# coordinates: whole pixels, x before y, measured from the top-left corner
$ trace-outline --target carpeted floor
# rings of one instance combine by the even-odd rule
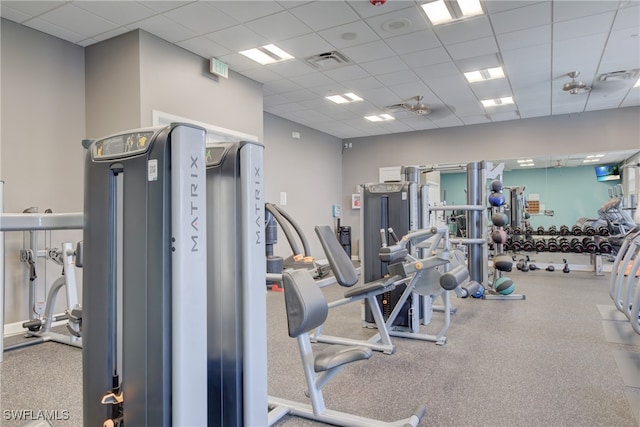
[[[625,376],[632,376],[640,347],[607,341],[603,325],[602,306],[613,306],[608,294],[609,274],[598,276],[588,272],[571,273],[536,271],[525,273],[515,271],[509,275],[516,281],[516,292],[526,294],[526,301],[452,300],[458,311],[453,317],[446,345],[396,338],[397,352],[393,356],[376,353],[370,360],[350,364],[324,388],[324,395],[328,408],[387,421],[407,417],[422,403],[429,409],[420,426],[640,426],[633,412],[640,398],[640,390],[630,385],[618,366],[619,352],[631,353],[631,363],[626,365]],[[81,426],[81,351],[64,345],[48,343],[6,353],[0,366],[2,426],[18,426],[25,423],[7,419],[11,410],[57,410],[61,419],[54,426]],[[305,402],[303,375],[296,342],[287,335],[282,293],[268,292],[269,395]],[[325,329],[326,333],[365,339],[376,331],[360,328],[360,305],[356,303],[331,310]],[[302,427],[322,424],[287,416],[277,424],[282,427]],[[342,290],[334,285],[322,288],[329,300],[340,298]],[[433,325],[424,328],[427,333],[439,330],[440,314],[435,313]],[[640,366],[635,366],[636,372],[640,377]]]

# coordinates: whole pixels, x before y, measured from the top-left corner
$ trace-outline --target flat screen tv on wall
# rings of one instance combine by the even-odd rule
[[[620,174],[618,165],[605,165],[603,166],[595,166],[595,170],[597,181],[603,182],[604,181],[620,180]]]

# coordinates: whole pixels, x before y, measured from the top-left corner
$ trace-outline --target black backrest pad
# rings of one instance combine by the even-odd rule
[[[283,273],[283,278],[284,292],[288,324],[289,336],[293,338],[310,331],[323,324],[327,317],[328,311],[328,307],[327,302],[321,290],[315,283],[313,278],[307,269],[302,269]]]
[[[358,276],[356,270],[348,256],[338,241],[331,228],[326,225],[314,227],[334,275],[337,281],[341,286],[348,287],[355,285],[358,281]]]

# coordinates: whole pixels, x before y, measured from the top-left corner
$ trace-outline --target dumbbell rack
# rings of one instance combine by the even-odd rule
[[[522,252],[529,252],[571,253],[591,255],[591,262],[595,275],[603,275],[602,260],[602,255],[611,255],[614,249],[608,241],[606,229],[599,230],[591,229],[586,232],[576,225],[570,229],[564,225],[559,228],[552,226],[546,230],[540,226],[535,230],[530,227],[523,229],[517,227],[511,230],[507,227],[509,237],[504,249],[515,253]]]

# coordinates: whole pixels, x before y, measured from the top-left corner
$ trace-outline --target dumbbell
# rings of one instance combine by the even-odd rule
[[[534,232],[533,228],[529,225],[528,224],[525,228],[525,235],[530,235],[534,234]]]
[[[577,238],[573,238],[570,243],[571,247],[571,250],[576,253],[580,253],[584,252],[584,246],[581,241]]]
[[[606,254],[611,254],[613,251],[612,245],[607,241],[603,241],[598,244],[599,249],[599,252]]]
[[[596,231],[599,236],[609,236],[610,234],[609,228],[606,226],[602,225],[598,227]]]
[[[589,225],[590,224],[585,224],[583,227],[583,233],[587,235],[588,236],[594,236],[596,233],[596,231],[593,226]]]
[[[570,230],[568,226],[566,225],[561,225],[559,229],[560,236],[561,235],[565,236],[568,235],[570,232]]]
[[[591,239],[587,237],[584,237],[582,241],[585,251],[592,253],[596,252],[597,248],[597,244]]]
[[[542,235],[546,234],[545,230],[543,226],[538,226],[536,230],[536,234],[541,235]]]
[[[512,229],[510,225],[507,225],[503,227],[503,228],[507,234],[513,234]]]
[[[571,252],[571,245],[567,239],[560,239],[559,243],[560,249],[561,252],[566,253]]]
[[[511,244],[511,250],[517,252],[521,250],[522,250],[522,242],[518,240],[513,240]]]
[[[531,240],[525,240],[523,244],[522,249],[525,251],[530,252],[535,250],[535,246],[533,241]]]
[[[540,252],[549,251],[547,243],[545,239],[538,239],[537,241],[536,239],[535,246],[537,251]]]
[[[522,233],[522,228],[520,226],[516,226],[513,230],[513,234],[517,235],[521,235]]]
[[[582,235],[582,228],[581,226],[576,224],[576,225],[573,226],[571,230],[571,234],[578,236]]]
[[[556,252],[559,250],[559,246],[558,241],[554,238],[550,238],[547,242],[547,246],[549,251],[552,252]]]
[[[553,225],[547,230],[547,234],[552,235],[556,235],[557,233],[557,229],[555,225]]]

